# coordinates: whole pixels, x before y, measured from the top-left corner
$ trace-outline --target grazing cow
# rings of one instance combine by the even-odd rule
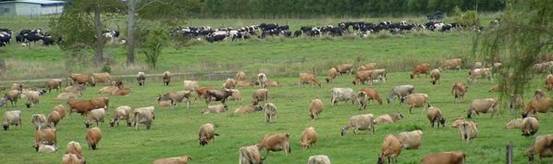
[[[491,68],[475,68],[477,69],[473,69],[467,74],[469,75],[468,80],[469,84],[470,83],[476,82],[477,79],[482,78],[487,78],[488,80],[492,80],[491,72]]]
[[[267,101],[268,99],[268,89],[263,88],[261,89],[257,89],[252,95],[252,103],[253,105],[257,105],[259,102],[263,101]]]
[[[300,140],[300,144],[303,149],[305,149],[309,148],[309,147],[317,142],[318,135],[314,127],[309,127],[303,130]]]
[[[434,85],[438,84],[437,83],[440,79],[440,70],[438,69],[433,69],[431,72],[431,83]]]
[[[144,124],[148,130],[149,129],[150,129],[152,123],[155,118],[155,115],[154,110],[155,110],[154,106],[150,106],[146,107],[137,108],[133,111],[133,115],[132,122],[136,130],[138,130],[138,124]]]
[[[192,92],[187,90],[182,90],[184,91],[177,91],[166,93],[162,95],[158,96],[158,102],[163,101],[170,101],[172,106],[176,106],[178,102],[179,103],[182,102],[186,102],[187,108],[189,110],[190,100]]]
[[[35,129],[39,129],[43,128],[48,127],[47,120],[46,116],[43,114],[33,114],[32,117],[32,121],[31,121],[32,123],[35,127]]]
[[[223,90],[207,90],[206,95],[206,104],[208,104],[213,101],[219,101],[224,104],[225,104],[227,98],[231,96],[232,96],[233,92],[231,90],[225,89]]]
[[[89,100],[78,100],[74,98],[70,98],[67,102],[68,106],[69,104],[69,109],[70,115],[72,112],[76,112],[81,114],[82,115],[86,114],[89,111],[95,109],[94,107],[95,107],[93,103]]]
[[[66,114],[65,113],[65,107],[61,104],[54,106],[53,111],[57,111],[60,116],[61,120],[62,119],[64,118]]]
[[[263,159],[262,158],[257,145],[249,145],[251,146],[246,146],[240,147],[239,152],[239,163],[242,164],[262,164]]]
[[[439,127],[441,123],[442,127],[445,127],[445,124],[446,120],[441,110],[437,107],[432,106],[428,108],[427,107],[426,113],[427,111],[427,117],[430,122],[432,128],[434,128],[435,124],[439,129]]]
[[[322,101],[319,99],[317,98],[312,100],[309,106],[309,114],[311,119],[317,119],[319,118],[319,114],[323,111],[324,106]]]
[[[206,145],[210,142],[214,141],[215,137],[220,135],[217,133],[215,133],[215,126],[211,123],[206,123],[201,126],[199,130],[199,143],[201,146],[205,146]]]
[[[263,109],[265,112],[265,118],[266,122],[268,122],[269,123],[274,121],[275,118],[276,120],[277,114],[277,107],[272,103],[265,103],[267,104],[263,105]]]
[[[357,102],[359,105],[359,110],[363,109],[367,109],[366,108],[368,104],[369,100],[368,96],[365,92],[359,91],[356,96]]]
[[[462,141],[467,143],[471,140],[477,137],[478,133],[478,127],[476,123],[472,121],[469,121],[462,119],[458,120],[457,120],[453,123],[455,128],[456,127],[457,127]]]
[[[462,65],[462,59],[460,58],[455,58],[451,59],[448,59],[443,61],[440,67],[440,69],[455,69],[460,70]]]
[[[414,93],[405,97],[406,104],[409,105],[409,113],[411,114],[413,108],[424,107],[424,105],[429,105],[429,100],[428,94],[422,93]]]
[[[523,119],[521,127],[522,135],[528,137],[533,135],[537,132],[539,128],[539,124],[538,120],[534,117],[527,117]]]
[[[334,67],[338,72],[341,75],[347,73],[352,72],[353,66],[353,64],[341,64],[339,65],[338,65]]]
[[[420,146],[422,142],[422,138],[423,132],[420,130],[413,130],[415,131],[403,132],[399,133],[396,137],[399,139],[403,149],[418,149]]]
[[[387,79],[387,74],[385,69],[373,69],[372,71],[371,78],[374,79],[378,79],[380,81],[385,82]]]
[[[21,115],[21,111],[19,110],[15,110],[13,111],[8,111],[4,112],[2,123],[3,128],[4,130],[8,130],[10,125],[19,126],[20,129],[22,126]]]
[[[351,102],[353,105],[356,98],[355,93],[354,93],[352,88],[332,88],[331,91],[331,104],[334,106],[337,102],[342,101],[351,101]]]
[[[41,144],[52,145],[56,145],[57,141],[56,136],[56,129],[52,128],[41,128],[35,130],[35,142],[33,146],[37,152],[39,148],[40,143]]]
[[[93,78],[94,78],[96,83],[111,83],[111,75],[109,73],[105,72],[103,73],[92,73]]]
[[[94,87],[96,84],[95,78],[92,76],[87,75],[83,74],[71,74],[70,77],[74,83],[82,85],[89,84],[89,85]]]
[[[56,110],[52,111],[48,116],[47,121],[47,126],[52,127],[56,127],[59,122],[62,118],[60,113],[57,111]]]
[[[527,104],[523,114],[523,117],[525,117],[529,115],[535,115],[538,113],[536,112],[544,113],[548,112],[551,107],[552,109],[553,105],[553,99],[544,95],[546,94],[541,91],[536,91],[534,98],[532,98],[528,104]]]
[[[13,90],[10,90],[6,93],[4,97],[4,101],[10,101],[11,104],[14,108],[16,105],[18,100],[21,95],[22,91],[18,90],[17,90],[11,89]]]
[[[400,120],[404,117],[402,113],[396,112],[398,113],[384,114],[375,118],[374,121],[375,124],[389,124],[394,123]]]
[[[422,63],[424,64],[420,64],[416,66],[415,67],[412,71],[410,75],[410,78],[413,79],[419,75],[419,74],[423,74],[428,75],[429,72],[431,68],[430,69],[430,64],[426,63]]]
[[[491,113],[491,117],[493,117],[495,114],[497,110],[496,108],[497,106],[497,100],[493,98],[486,98],[484,99],[477,99],[473,100],[469,107],[467,111],[467,118],[471,118],[473,114],[479,115],[479,113]]]
[[[101,128],[95,127],[90,129],[89,130],[88,128],[87,133],[85,138],[87,142],[90,149],[95,150],[97,149],[97,146],[100,141],[101,141],[102,137],[102,133],[100,129]]]
[[[29,90],[25,89],[26,90],[23,90],[21,95],[20,96],[21,98],[25,100],[25,104],[28,109],[29,107],[30,109],[31,105],[37,104],[39,103],[39,99],[42,94],[46,92],[47,91],[42,90],[42,91]]]
[[[307,164],[331,164],[329,157],[326,155],[313,155],[308,158],[308,160]]]
[[[392,88],[388,97],[387,98],[387,103],[389,104],[391,101],[396,99],[396,98],[400,100],[400,103],[403,103],[405,99],[406,96],[413,93],[415,89],[416,88],[412,85],[400,85]]]
[[[262,88],[266,88],[267,86],[268,77],[267,76],[265,73],[259,73],[257,76],[257,81],[256,81],[260,86]]]
[[[371,114],[364,114],[360,115],[357,115],[350,117],[348,124],[341,129],[341,136],[344,136],[348,130],[352,128],[354,134],[357,134],[357,131],[362,130],[366,130],[370,132],[371,130],[374,135],[375,130],[374,126],[374,122],[373,115]]]
[[[377,164],[383,164],[386,159],[388,163],[397,163],[397,157],[400,155],[402,147],[400,140],[395,136],[393,135],[387,135],[384,139],[383,143],[381,147],[381,152],[378,158]]]
[[[464,101],[464,96],[468,90],[468,86],[461,82],[455,82],[453,86],[451,91],[454,97],[454,102],[457,103]]]
[[[80,158],[75,154],[64,154],[62,158],[62,163],[65,164],[85,164],[84,158]]]
[[[51,92],[51,90],[56,89],[54,90],[59,91],[61,87],[63,80],[61,79],[51,79],[49,80],[48,80],[46,85],[48,89],[48,92]]]
[[[137,79],[136,77],[139,86],[144,86],[145,84],[146,77],[144,72],[138,72],[137,77]]]
[[[106,110],[103,108],[97,108],[99,109],[94,109],[90,111],[86,114],[85,127],[88,128],[95,122],[97,127],[99,126],[99,122],[104,122],[104,118],[106,114]]]
[[[207,100],[207,91],[213,89],[210,87],[199,87],[196,91],[197,97],[203,98]]]
[[[465,162],[466,155],[462,152],[458,151],[455,151],[451,152],[442,152],[425,155],[421,161],[422,164],[464,164]]]
[[[81,145],[77,142],[73,141],[70,141],[67,145],[66,151],[65,154],[62,159],[63,164],[85,164],[86,162],[82,153],[82,149]]]
[[[367,81],[369,85],[372,85],[373,79],[373,71],[371,70],[366,70],[364,71],[360,71],[356,72],[354,79],[352,82],[352,84],[356,85],[359,84],[361,85],[366,83]]]
[[[316,85],[320,87],[321,87],[321,84],[317,79],[315,75],[316,74],[310,73],[300,73],[299,76],[299,85],[302,86],[305,84]]]
[[[359,90],[361,91],[359,92],[364,92],[367,96],[369,101],[373,100],[377,101],[381,106],[382,104],[382,100],[377,90],[373,88],[363,88]]]
[[[329,83],[336,78],[339,73],[338,72],[336,69],[337,68],[330,68],[327,73],[327,77],[325,79],[327,83]]]
[[[166,71],[163,73],[162,80],[164,84],[164,85],[168,86],[171,80],[171,73],[172,72]]]
[[[540,160],[545,157],[552,157],[553,155],[553,135],[549,134],[550,135],[541,135],[536,137],[535,141],[526,151],[528,158],[529,162],[535,161],[534,160],[534,156],[536,155],[538,156]]]
[[[188,164],[189,161],[193,159],[189,156],[185,155],[184,156],[174,157],[164,158],[158,159],[154,161],[153,160],[153,164]]]
[[[265,156],[267,157],[269,152],[271,151],[275,152],[276,151],[284,151],[287,156],[291,151],[289,140],[290,137],[288,133],[277,133],[275,134],[269,134],[265,135],[257,145],[257,146],[260,151],[265,150],[266,150]]]
[[[117,107],[114,113],[114,115],[112,121],[110,121],[110,127],[114,127],[115,125],[119,126],[119,121],[124,120],[127,122],[127,126],[130,127],[131,125],[131,121],[130,117],[131,111],[131,107],[129,106],[120,106],[118,107]]]

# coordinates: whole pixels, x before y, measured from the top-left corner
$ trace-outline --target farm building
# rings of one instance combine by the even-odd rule
[[[36,16],[43,15],[58,14],[62,13],[65,2],[63,1],[38,0],[37,0],[18,0],[14,1],[0,1],[0,16]]]

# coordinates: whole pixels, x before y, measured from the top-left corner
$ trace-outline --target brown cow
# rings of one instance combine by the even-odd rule
[[[410,78],[413,79],[416,77],[418,77],[419,74],[423,74],[428,75],[430,71],[431,67],[430,69],[430,64],[426,63],[422,63],[424,64],[420,64],[416,66],[415,67],[412,71],[410,75]]]
[[[321,87],[321,84],[317,79],[315,75],[316,74],[310,73],[300,73],[299,76],[299,85],[302,86],[305,84],[316,85],[320,87]]]

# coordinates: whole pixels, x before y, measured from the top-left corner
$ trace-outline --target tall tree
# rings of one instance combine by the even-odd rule
[[[544,57],[553,51],[553,4],[548,0],[508,0],[506,10],[500,19],[500,22],[495,27],[488,30],[482,35],[480,40],[482,47],[479,48],[482,56],[493,62],[499,60],[504,64],[499,72],[500,76],[500,86],[502,87],[503,95],[509,96],[514,94],[518,94],[522,95],[529,82],[536,74],[532,68],[534,64],[541,62]]]
[[[121,1],[115,0],[73,0],[68,2],[62,15],[58,18],[53,20],[50,25],[54,32],[63,38],[64,38],[64,42],[61,46],[67,50],[75,48],[89,48],[92,44],[95,52],[94,59],[94,63],[97,67],[104,63],[103,52],[105,41],[102,32],[105,28],[102,22],[102,15],[108,13],[118,13],[123,7]],[[88,33],[93,31],[93,34],[84,35],[84,32]],[[93,38],[89,37],[93,35]]]

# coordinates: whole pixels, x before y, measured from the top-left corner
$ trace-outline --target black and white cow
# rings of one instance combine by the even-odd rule
[[[1,47],[5,46],[10,43],[12,36],[12,31],[8,29],[0,28],[0,47]]]

